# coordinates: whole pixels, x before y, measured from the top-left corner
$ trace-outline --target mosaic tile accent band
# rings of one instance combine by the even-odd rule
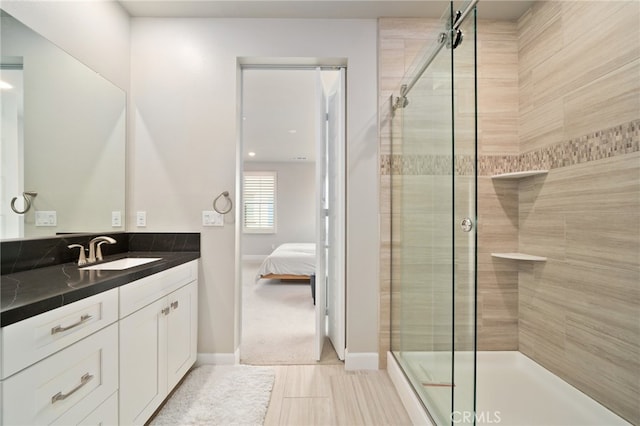
[[[451,175],[451,156],[419,155],[386,155],[381,157],[381,171],[383,175],[387,175],[391,174],[398,175]]]
[[[518,155],[488,156],[480,156],[478,163],[478,175],[483,176],[535,169],[554,169],[617,156],[640,151],[640,119],[567,141],[557,143],[543,148]],[[451,157],[443,156],[409,155],[382,155],[380,161],[380,169],[381,175],[451,175]],[[473,156],[462,156],[456,159],[456,174],[461,175],[468,175],[473,174]]]

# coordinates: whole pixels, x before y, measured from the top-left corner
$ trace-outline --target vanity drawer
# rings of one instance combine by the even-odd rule
[[[80,426],[101,426],[118,425],[118,392],[114,392],[111,396],[98,407],[85,417],[80,419],[79,413],[76,413],[72,410],[55,421],[51,426],[69,426],[73,425]]]
[[[120,287],[120,318],[123,318],[163,297],[186,284],[197,279],[197,259],[159,273],[146,277],[124,286]]]
[[[0,368],[0,378],[5,378],[105,327],[118,320],[118,288],[110,290],[78,301],[7,326],[1,329],[2,349],[2,364]]]
[[[43,425],[50,424],[63,415],[69,418],[83,419],[96,409],[116,391],[118,386],[118,327],[116,323],[10,377],[2,382],[2,419],[4,425]]]

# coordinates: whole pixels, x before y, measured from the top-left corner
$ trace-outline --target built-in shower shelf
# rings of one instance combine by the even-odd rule
[[[544,257],[532,255],[521,253],[491,253],[492,257],[508,259],[516,260],[535,261],[546,261],[548,258]]]
[[[494,175],[493,174],[492,179],[519,179],[539,175],[547,174],[549,170],[526,170],[528,171],[513,172]]]

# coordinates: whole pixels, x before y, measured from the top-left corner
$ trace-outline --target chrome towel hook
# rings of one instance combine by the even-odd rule
[[[221,214],[225,214],[229,213],[232,209],[233,207],[233,203],[230,197],[229,196],[229,192],[227,191],[223,191],[219,196],[214,199],[213,204],[213,208],[217,213]],[[218,201],[221,197],[224,197],[226,201],[226,204],[224,208],[220,209],[216,206]]]
[[[18,197],[14,197],[11,201],[11,208],[15,213],[20,214],[24,214],[28,211],[29,211],[31,207],[32,200],[36,195],[37,197],[37,192],[27,191],[23,192],[24,206],[24,210],[20,211],[15,207],[15,202],[17,201]]]

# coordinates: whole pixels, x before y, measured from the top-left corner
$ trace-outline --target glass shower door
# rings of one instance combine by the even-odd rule
[[[439,425],[458,423],[474,418],[475,368],[475,250],[476,187],[475,176],[475,32],[473,19],[466,19],[464,40],[456,49],[451,48],[455,35],[441,45],[435,44],[424,52],[424,58],[433,57],[427,68],[418,76],[406,97],[397,101],[392,128],[394,166],[392,172],[392,301],[391,348],[397,360],[434,422]],[[442,28],[444,33],[455,17],[452,8],[446,12]]]
[[[451,415],[451,424],[475,424],[475,365],[476,337],[476,294],[477,208],[477,126],[476,29],[475,8],[462,23],[459,28],[464,37],[462,42],[453,50],[452,66],[453,78],[453,101],[454,133],[452,154],[454,159],[453,176],[453,292],[454,296],[453,305],[453,372],[455,387],[453,394],[453,411]],[[468,2],[456,6],[456,10],[465,10]]]

